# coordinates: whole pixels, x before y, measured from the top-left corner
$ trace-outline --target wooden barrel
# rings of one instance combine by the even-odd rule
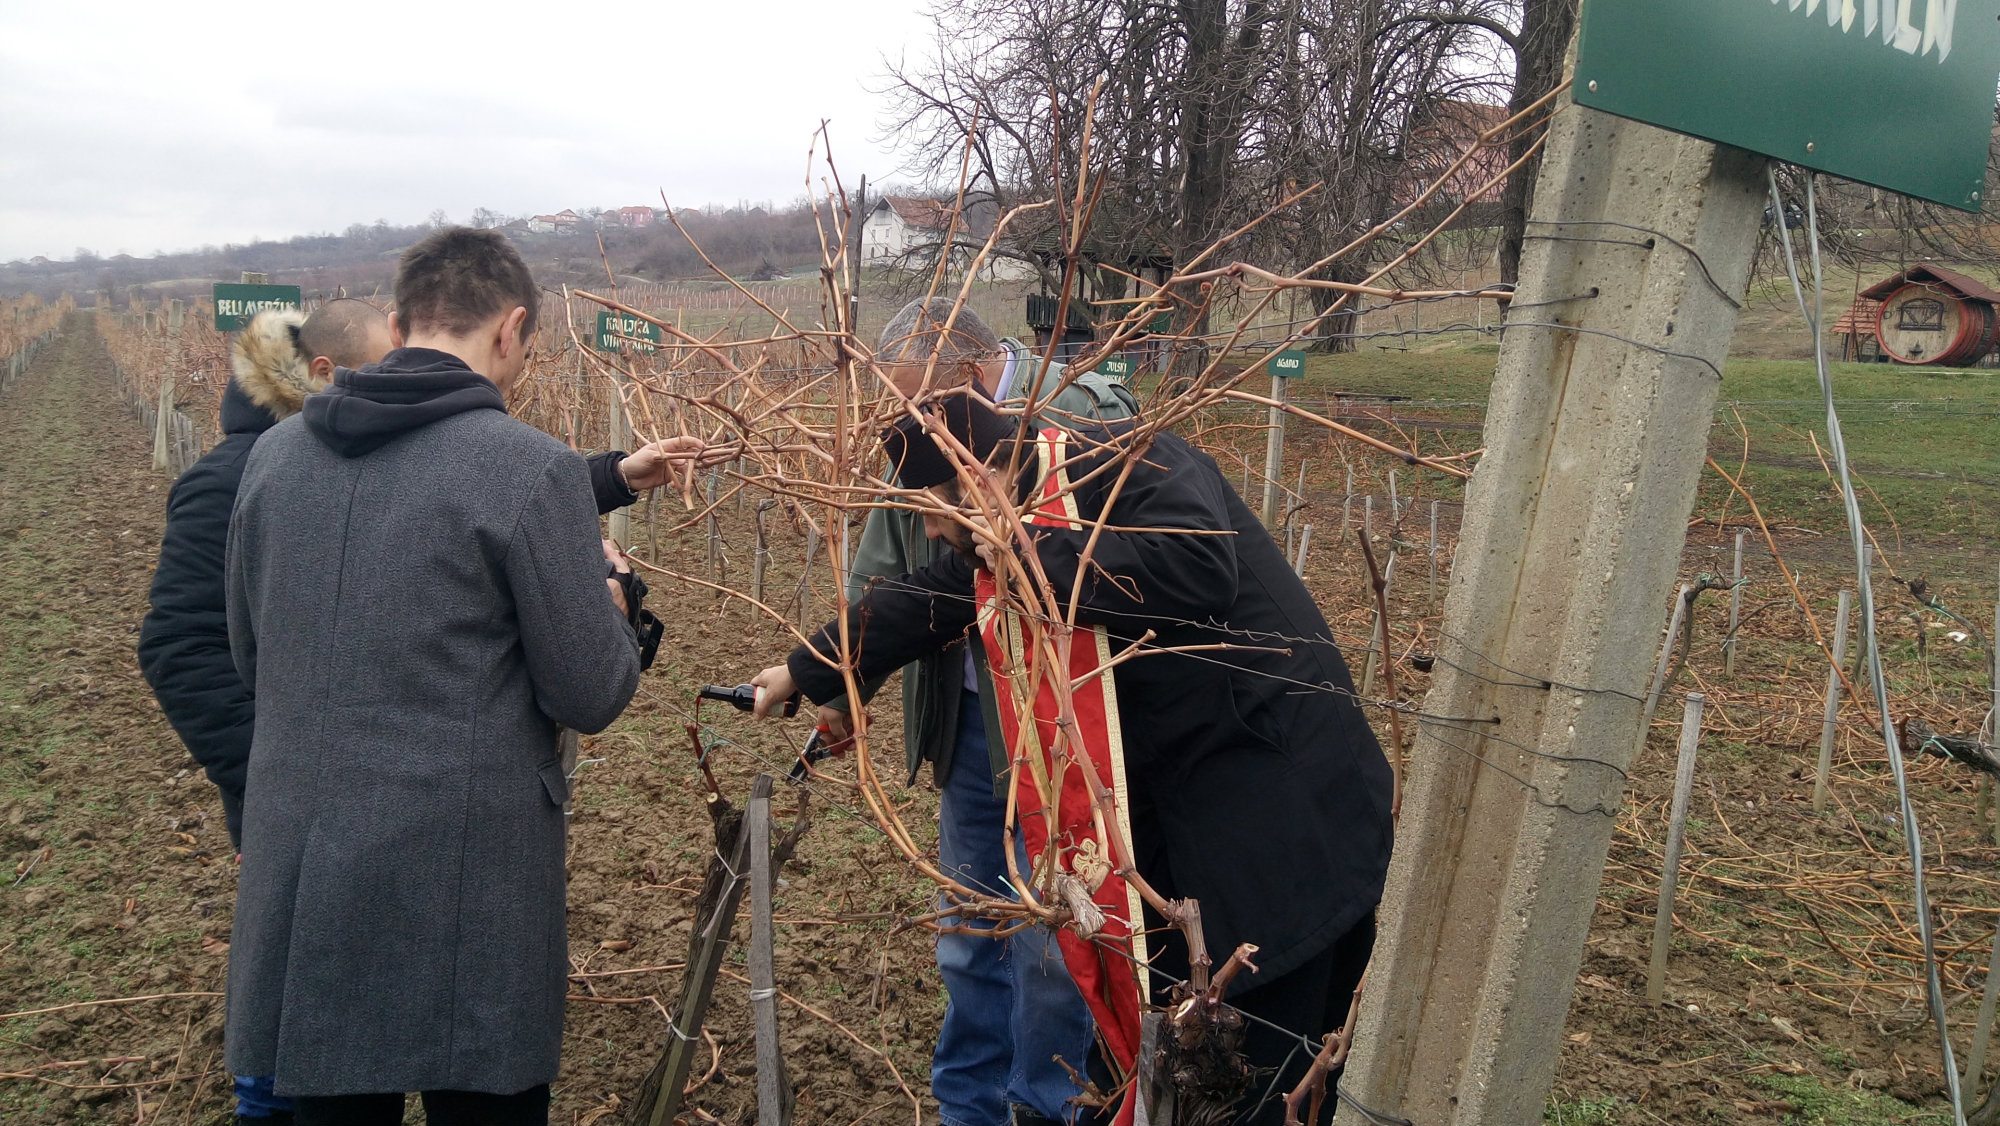
[[[2000,316],[1991,304],[1960,297],[1933,284],[1911,283],[1896,289],[1882,302],[1876,318],[1875,335],[1883,354],[1902,364],[1961,366],[1975,363],[2000,344]]]

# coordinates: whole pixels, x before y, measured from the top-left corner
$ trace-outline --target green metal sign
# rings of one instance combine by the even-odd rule
[[[1128,381],[1135,368],[1134,362],[1129,359],[1114,356],[1099,363],[1095,369],[1098,374],[1122,381]]]
[[[2000,75],[2000,0],[1585,0],[1572,95],[1578,104],[1964,210],[1979,211],[1994,118],[1996,75]]]
[[[215,283],[213,288],[215,329],[224,332],[237,331],[245,327],[256,313],[272,308],[302,309],[301,287],[282,285],[226,283]]]
[[[605,352],[619,352],[627,348],[646,353],[656,352],[663,339],[661,327],[631,315],[604,310],[597,313],[595,338],[595,349]]]
[[[1303,376],[1306,354],[1303,350],[1285,350],[1276,353],[1268,361],[1266,367],[1272,376],[1280,378],[1295,378]]]

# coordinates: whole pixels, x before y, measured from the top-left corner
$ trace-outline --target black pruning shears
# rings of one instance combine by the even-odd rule
[[[803,782],[810,774],[812,765],[832,756],[844,753],[851,743],[851,739],[835,740],[830,727],[823,723],[816,727],[788,773],[793,782]],[[697,698],[725,703],[745,712],[754,711],[759,689],[751,684],[734,685],[705,685],[698,689]],[[787,718],[796,716],[802,702],[802,694],[794,693],[781,706],[781,714]]]
[[[812,771],[813,765],[833,756],[844,754],[852,743],[852,738],[835,739],[829,725],[820,723],[806,743],[789,772],[789,778],[795,783],[803,783]]]

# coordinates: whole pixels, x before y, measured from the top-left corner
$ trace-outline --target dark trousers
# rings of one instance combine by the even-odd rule
[[[509,1095],[456,1091],[427,1091],[420,1093],[429,1126],[547,1126],[551,1087],[545,1084]],[[399,1093],[294,1098],[295,1126],[400,1126],[403,1120],[406,1095]]]
[[[1258,1072],[1258,1082],[1240,1104],[1235,1126],[1280,1126],[1284,1118],[1283,1098],[1302,1080],[1324,1034],[1336,1030],[1345,1022],[1355,989],[1365,971],[1375,939],[1375,917],[1371,912],[1317,957],[1279,978],[1266,980],[1261,976],[1247,978],[1257,984],[1229,997],[1230,1004],[1248,1014],[1312,1039],[1312,1047],[1254,1020],[1248,1023],[1244,1053]],[[1184,979],[1187,973],[1185,946],[1170,941],[1152,963],[1162,971]],[[1338,1104],[1333,1085],[1337,1072],[1329,1080],[1322,1122]],[[1167,983],[1154,976],[1155,1001],[1162,1001]]]

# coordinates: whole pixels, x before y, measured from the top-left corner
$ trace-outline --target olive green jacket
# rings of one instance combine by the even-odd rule
[[[964,639],[941,652],[906,665],[903,688],[904,735],[910,783],[915,781],[923,761],[933,762],[933,777],[940,783],[949,776],[964,692]],[[846,579],[846,595],[852,603],[873,583],[919,570],[947,548],[927,540],[918,514],[905,509],[874,509],[869,512]],[[1094,372],[1086,372],[1056,395],[1042,421],[1060,426],[1066,416],[1103,420],[1129,418],[1137,413],[1137,401],[1123,382]],[[1013,353],[1016,364],[1015,385],[1010,388],[1010,401],[1025,400],[1041,360],[1040,353],[1009,337],[1001,342]],[[973,645],[972,655],[988,732],[998,731],[996,704],[982,646]],[[998,739],[988,739],[988,755],[996,780],[1005,774],[1007,751]],[[1035,386],[1038,398],[1065,378],[1065,365],[1052,363]],[[864,686],[870,696],[881,685]],[[845,701],[833,701],[827,706],[840,707]]]

